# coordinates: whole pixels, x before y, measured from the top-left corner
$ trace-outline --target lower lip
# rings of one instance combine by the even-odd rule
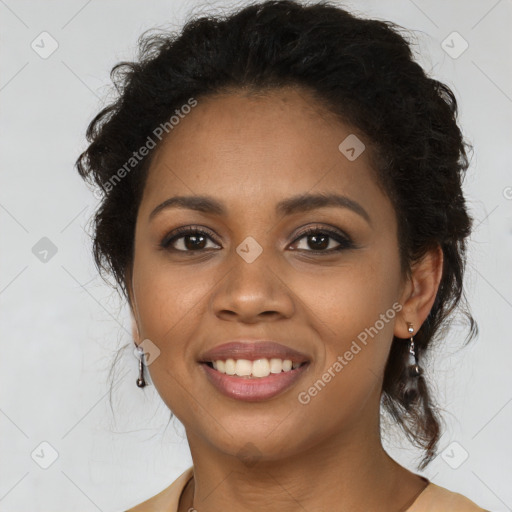
[[[222,394],[235,399],[245,401],[260,401],[269,399],[280,394],[292,386],[301,376],[309,364],[307,363],[295,369],[285,372],[270,375],[266,377],[254,378],[249,378],[233,376],[221,373],[207,365],[206,363],[200,363],[210,381]]]

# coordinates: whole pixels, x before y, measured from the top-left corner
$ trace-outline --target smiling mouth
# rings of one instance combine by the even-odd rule
[[[229,358],[225,360],[220,359],[213,361],[205,361],[204,364],[221,374],[248,379],[259,379],[283,373],[291,373],[309,363],[306,361],[298,362],[289,359],[271,358],[263,358],[254,360]]]
[[[222,394],[232,399],[249,402],[268,400],[282,394],[299,381],[310,365],[310,361],[292,361],[291,359],[263,358],[253,360],[229,358],[225,360],[219,359],[212,361],[204,361],[200,363],[209,382]]]
[[[293,348],[289,345],[269,340],[237,339],[218,345],[200,355],[198,361],[199,365],[208,381],[218,392],[232,399],[250,402],[268,400],[283,394],[294,386],[302,378],[312,364],[312,357]]]

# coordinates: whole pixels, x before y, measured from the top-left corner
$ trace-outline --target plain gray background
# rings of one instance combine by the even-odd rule
[[[108,373],[118,347],[131,342],[128,310],[99,277],[93,264],[88,223],[98,203],[72,166],[85,145],[85,129],[92,118],[110,98],[110,68],[119,61],[135,59],[137,38],[147,27],[179,28],[189,13],[218,12],[223,8],[244,3],[220,2],[77,0],[40,1],[0,0],[0,137],[1,159],[0,211],[0,320],[1,324],[0,421],[0,511],[120,511],[141,502],[170,484],[192,462],[181,425],[175,420],[166,428],[169,413],[151,385],[143,391],[136,387],[137,361],[130,350],[120,360],[114,377],[113,414],[110,408]],[[430,74],[453,88],[460,105],[460,125],[475,149],[465,185],[470,211],[476,220],[470,244],[466,289],[481,334],[468,347],[460,350],[466,332],[456,323],[436,357],[432,376],[447,426],[437,459],[422,473],[434,482],[465,495],[491,511],[512,510],[512,451],[510,439],[512,416],[511,340],[508,321],[512,315],[512,176],[511,155],[512,95],[511,48],[512,4],[510,0],[353,1],[342,4],[362,16],[391,20],[415,32],[418,59]],[[419,452],[404,443],[400,431],[388,433],[385,442],[390,454],[413,471]],[[59,44],[55,51],[44,59],[40,52],[51,50],[51,44]]]

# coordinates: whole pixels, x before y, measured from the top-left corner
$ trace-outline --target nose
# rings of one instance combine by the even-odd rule
[[[221,319],[249,323],[256,323],[263,320],[272,321],[291,318],[295,309],[293,292],[285,281],[284,272],[280,272],[277,263],[271,263],[264,250],[253,262],[246,261],[235,252],[230,259],[230,269],[213,292],[211,300],[211,306],[215,315]]]

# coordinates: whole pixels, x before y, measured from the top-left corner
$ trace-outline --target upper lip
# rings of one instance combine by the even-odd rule
[[[302,363],[309,361],[309,356],[290,347],[273,341],[263,340],[234,340],[229,342],[219,345],[201,354],[200,358],[200,362],[210,362],[218,360],[237,359],[241,359],[254,360],[266,358],[277,358],[285,360],[288,359],[294,362]]]

